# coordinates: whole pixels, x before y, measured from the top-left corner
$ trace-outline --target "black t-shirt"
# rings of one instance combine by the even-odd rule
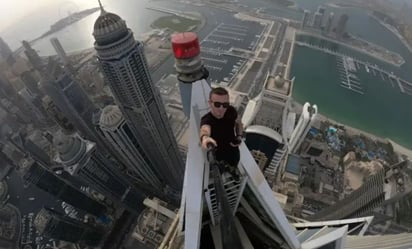
[[[236,110],[233,106],[229,106],[224,114],[223,118],[219,119],[215,118],[210,112],[203,116],[201,120],[201,126],[205,125],[209,125],[211,128],[211,137],[217,142],[216,155],[216,159],[220,161],[223,160],[232,165],[237,165],[239,158],[239,151],[238,147],[233,147],[229,144],[235,139],[235,131],[234,129],[236,120],[238,115]]]

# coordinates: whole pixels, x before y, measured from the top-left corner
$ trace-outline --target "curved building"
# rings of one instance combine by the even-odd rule
[[[151,166],[160,176],[168,186],[180,191],[183,183],[184,168],[183,161],[179,152],[176,140],[171,129],[159,91],[153,83],[151,78],[143,51],[143,44],[135,40],[132,32],[126,25],[125,21],[115,14],[107,12],[101,6],[101,14],[97,19],[94,25],[95,48],[97,52],[97,56],[106,81],[110,86],[116,101],[131,132],[136,139],[136,145],[142,158],[145,158],[146,164]]]
[[[289,151],[293,153],[296,153],[313,123],[315,119],[318,112],[317,106],[315,105],[310,105],[310,103],[305,103],[303,106],[302,112],[299,119],[297,124],[290,138],[289,143]]]
[[[132,172],[139,177],[139,179],[155,188],[161,189],[161,182],[157,175],[150,166],[147,161],[140,152],[141,150],[136,138],[132,132],[129,126],[126,122],[118,106],[114,105],[109,105],[104,108],[99,120],[99,127],[105,139],[111,144],[113,148],[126,164],[128,170]]]
[[[258,125],[254,125],[249,127],[245,130],[246,138],[246,143],[253,156],[259,167],[262,171],[270,164],[277,150],[283,145],[282,136],[277,132],[270,128],[263,126]]]

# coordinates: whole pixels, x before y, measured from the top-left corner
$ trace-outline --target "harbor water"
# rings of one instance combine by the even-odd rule
[[[385,76],[382,77],[379,72],[373,73],[373,69],[367,69],[363,65],[359,65],[358,70],[354,73],[357,77],[365,94],[360,94],[342,87],[341,84],[342,78],[337,61],[337,57],[332,55],[308,48],[304,47],[296,46],[293,61],[291,74],[296,76],[295,85],[293,92],[293,96],[295,100],[301,103],[308,102],[318,105],[320,113],[337,121],[385,138],[389,138],[407,147],[412,148],[412,134],[410,131],[412,123],[412,96],[402,93],[397,84],[392,84],[390,80]],[[311,63],[306,63],[310,57]]]

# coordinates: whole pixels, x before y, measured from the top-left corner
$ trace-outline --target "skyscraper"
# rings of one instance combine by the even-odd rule
[[[13,55],[12,51],[6,42],[0,37],[0,59],[4,60],[8,65],[13,65],[16,61]]]
[[[84,223],[80,221],[64,216],[51,209],[43,208],[37,215],[34,221],[34,225],[41,235],[45,237],[50,238],[76,243],[80,243],[89,246],[96,246],[100,244],[102,240],[105,233],[103,229],[95,225]]]
[[[23,39],[22,44],[24,48],[24,52],[27,58],[31,64],[38,72],[43,73],[44,65],[43,61],[42,60],[35,50],[31,47],[30,43],[24,40]]]
[[[291,102],[294,79],[290,80],[280,76],[268,75],[262,92],[254,99],[249,102],[242,117],[242,122],[246,128],[245,130],[246,136],[246,143],[248,147],[255,151],[255,156],[257,151],[263,152],[269,160],[266,164],[265,175],[270,176],[274,176],[278,170],[280,163],[287,153],[289,149],[289,143],[292,133],[295,128],[295,120],[296,114],[291,107]]]
[[[87,196],[79,190],[73,187],[63,180],[52,173],[39,163],[31,159],[23,159],[20,163],[19,168],[19,172],[24,180],[51,194],[57,198],[63,201],[68,203],[73,206],[98,217],[104,215],[106,211],[106,207],[94,200]]]
[[[67,202],[73,206],[98,217],[104,215],[106,212],[106,207],[93,199],[90,198],[72,185],[72,183],[61,178],[53,174],[46,165],[40,162],[40,160],[35,160],[36,156],[32,156],[33,151],[26,151],[25,146],[20,143],[16,137],[15,138],[11,138],[7,141],[0,144],[0,161],[1,165],[8,165],[12,166],[25,182],[31,184],[61,200]]]
[[[323,17],[326,11],[326,8],[323,6],[318,6],[317,12],[321,14],[323,20]]]
[[[42,105],[42,102],[40,98],[32,92],[26,86],[19,91],[19,95],[20,95],[22,100],[24,101],[30,112],[33,119],[33,120],[38,127],[45,127],[49,126],[53,124],[52,120],[50,120],[47,114]]]
[[[146,159],[142,155],[139,150],[139,145],[137,139],[131,131],[122,114],[118,106],[114,105],[109,105],[104,108],[100,117],[99,126],[104,138],[111,144],[113,148],[120,156],[125,163],[128,169],[133,175],[137,175],[141,181],[151,185],[152,187],[161,189],[161,182],[157,175],[149,165]]]
[[[92,120],[96,108],[78,82],[68,71],[63,69],[56,61],[50,58],[46,67],[36,51],[32,49],[29,43],[23,40],[26,55],[33,66],[33,67],[41,73],[40,87],[42,91],[50,97],[43,98],[44,109],[48,111],[51,115],[50,115],[62,128],[68,131],[71,131],[73,126],[84,136],[93,141],[97,142],[101,145],[104,146],[97,134],[96,134]]]
[[[114,95],[117,104],[122,112],[125,119],[132,133],[137,140],[139,151],[144,159],[146,158],[147,164],[152,166],[168,186],[178,190],[182,187],[184,171],[183,162],[179,152],[177,144],[172,131],[159,93],[151,78],[143,51],[143,44],[135,40],[132,32],[126,25],[125,21],[115,14],[107,12],[101,6],[101,14],[96,21],[94,27],[95,47],[100,65],[106,80],[109,84]]]
[[[83,139],[76,134],[72,136],[66,135],[59,131],[53,138],[53,143],[57,151],[54,161],[63,166],[66,171],[73,176],[78,178],[93,189],[122,204],[132,212],[138,212],[141,207],[144,197],[143,193],[139,191],[129,182],[128,178],[121,174],[118,164],[104,156],[101,152],[97,151],[96,144],[90,141]]]
[[[17,92],[8,79],[2,74],[0,74],[0,97],[4,98],[11,99],[15,98],[17,96]]]
[[[343,38],[343,36],[346,31],[346,25],[349,18],[347,14],[342,14],[339,18],[336,28],[336,37],[339,39]]]
[[[322,14],[318,12],[317,11],[314,15],[313,20],[313,27],[316,28],[320,28],[322,23]]]
[[[42,98],[42,103],[43,107],[46,111],[51,119],[58,124],[61,129],[68,133],[71,133],[75,131],[75,127],[74,126],[71,122],[64,114],[55,104],[51,98],[49,98],[51,97],[47,95]]]
[[[7,80],[4,76],[0,74],[0,106],[5,110],[11,115],[15,116],[21,123],[28,123],[32,122],[32,113],[28,111],[28,106],[24,102],[24,101],[17,91],[12,85],[10,81]]]
[[[52,154],[51,151],[52,146],[51,141],[50,134],[47,132],[42,132],[36,129],[25,132],[20,131],[15,133],[12,137],[13,140],[17,145],[18,143],[20,148],[28,153],[35,161],[40,162],[44,165],[51,165]]]
[[[332,31],[332,27],[334,18],[334,13],[332,12],[330,12],[326,23],[325,30],[324,30],[326,34],[328,34]]]
[[[305,103],[302,109],[302,112],[298,122],[292,134],[291,135],[289,142],[289,151],[292,153],[296,153],[307,134],[312,124],[316,117],[318,110],[316,105],[311,106],[309,103]]]
[[[303,19],[302,17],[301,27],[302,29],[306,27],[308,24],[310,16],[310,11],[308,10],[304,10]]]
[[[60,42],[57,38],[54,37],[50,39],[50,41],[56,52],[59,58],[61,63],[65,65],[69,65],[69,59]]]
[[[26,72],[21,73],[20,78],[24,83],[27,88],[33,93],[39,96],[39,97],[43,96],[43,93],[39,90],[38,85],[38,80],[33,76],[33,72],[28,71],[24,71]]]
[[[91,101],[76,79],[71,76],[68,72],[62,69],[56,61],[50,60],[47,67],[47,75],[44,76],[41,81],[41,87],[46,94],[49,95],[53,102],[67,119],[68,119],[81,134],[83,136],[95,142],[99,142],[99,138],[96,132],[92,120],[93,114],[97,109]]]

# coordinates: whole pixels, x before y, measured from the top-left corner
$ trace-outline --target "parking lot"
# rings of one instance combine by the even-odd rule
[[[237,22],[229,24],[227,23],[221,23],[205,37],[201,43],[202,51],[202,58],[206,68],[210,71],[209,81],[215,83],[220,83],[224,86],[228,86],[232,80],[246,62],[246,59],[232,54],[230,52],[232,48],[255,51],[266,25],[255,22],[238,20]]]

